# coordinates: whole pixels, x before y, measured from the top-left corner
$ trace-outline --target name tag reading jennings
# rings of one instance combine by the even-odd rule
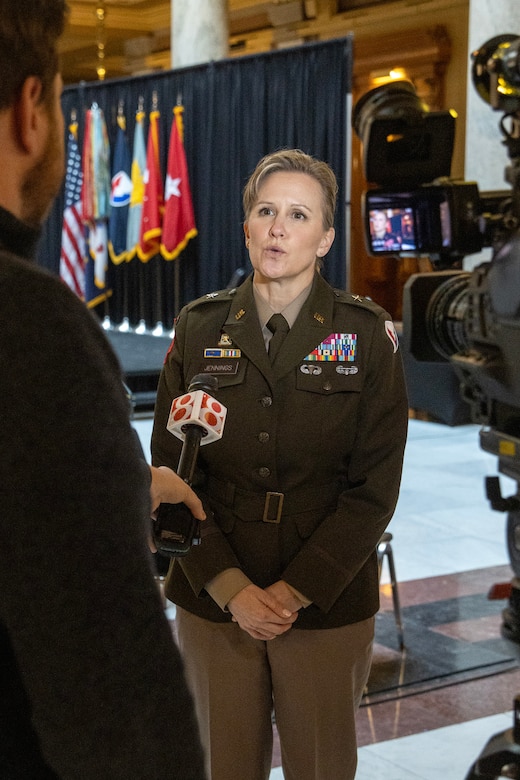
[[[230,348],[206,348],[204,351],[204,357],[209,361],[205,364],[203,372],[216,375],[222,375],[226,374],[230,375],[237,374],[241,353],[240,349]]]

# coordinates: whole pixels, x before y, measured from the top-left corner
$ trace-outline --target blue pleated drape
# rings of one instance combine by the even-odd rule
[[[347,113],[351,88],[352,40],[348,37],[290,49],[111,81],[87,83],[66,87],[61,100],[67,126],[72,110],[78,112],[80,149],[85,111],[95,102],[104,110],[112,152],[115,144],[118,106],[123,105],[130,145],[134,134],[135,115],[141,100],[146,113],[145,133],[154,95],[160,112],[161,161],[165,175],[173,108],[179,98],[184,106],[184,141],[198,235],[190,241],[178,260],[166,261],[157,255],[145,267],[135,258],[131,263],[109,266],[113,294],[102,313],[116,323],[127,316],[132,324],[144,317],[149,326],[158,321],[171,324],[179,306],[203,294],[225,287],[237,269],[250,270],[243,239],[241,194],[247,178],[262,155],[283,147],[296,147],[327,161],[336,173],[340,187],[336,220],[336,241],[326,259],[323,274],[335,287],[346,287],[345,184],[347,151],[350,147],[350,125]],[[64,194],[59,195],[45,226],[38,255],[39,262],[58,274]]]

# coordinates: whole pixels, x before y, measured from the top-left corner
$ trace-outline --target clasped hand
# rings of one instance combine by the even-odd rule
[[[279,581],[264,589],[260,588],[253,584],[248,585],[238,592],[229,602],[227,606],[233,616],[233,620],[254,639],[271,640],[283,634],[291,628],[298,615],[298,610],[302,605],[284,581]]]

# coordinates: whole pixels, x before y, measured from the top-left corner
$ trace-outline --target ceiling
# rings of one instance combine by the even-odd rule
[[[71,11],[68,28],[61,42],[63,76],[66,83],[76,83],[82,80],[91,81],[98,79],[97,68],[104,66],[107,78],[123,77],[158,69],[170,69],[171,11],[171,0],[69,0]],[[255,0],[228,0],[229,44],[229,56],[250,54],[313,40],[325,39],[345,34],[347,13],[370,6],[383,4],[382,0],[273,0],[266,2]]]

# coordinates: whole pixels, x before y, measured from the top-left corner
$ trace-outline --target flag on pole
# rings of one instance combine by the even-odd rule
[[[128,216],[132,189],[131,172],[131,159],[126,130],[126,121],[124,115],[120,112],[117,118],[118,129],[113,158],[110,200],[110,212],[108,228],[108,247],[110,259],[117,265],[127,260],[127,234]]]
[[[85,295],[85,257],[86,251],[85,234],[82,216],[81,192],[82,188],[82,171],[81,156],[78,144],[78,124],[74,115],[69,128],[67,148],[67,161],[65,183],[65,203],[62,226],[60,265],[60,278],[83,300]]]
[[[164,208],[164,198],[162,178],[160,163],[159,128],[158,124],[160,115],[159,111],[154,109],[150,114],[150,121],[148,134],[146,166],[144,181],[144,194],[141,219],[139,242],[137,246],[137,255],[145,263],[160,251],[163,212]]]
[[[108,258],[108,221],[110,209],[110,201],[111,179],[109,169],[110,152],[106,125],[103,112],[96,103],[86,114],[83,154],[83,178],[82,199],[83,219],[87,229],[88,255],[85,270],[85,299],[88,307],[93,308],[111,295],[107,280]]]
[[[144,138],[144,125],[145,114],[143,110],[139,108],[135,116],[136,121],[134,133],[131,172],[131,191],[127,227],[127,261],[131,260],[136,253],[139,240],[142,209],[144,197],[144,179],[146,167],[146,148]]]
[[[173,109],[174,117],[171,131],[169,147],[167,174],[165,189],[165,206],[162,235],[161,252],[164,258],[168,260],[175,259],[183,251],[189,240],[197,235],[188,174],[188,170],[183,141],[183,123],[182,114],[184,109],[180,104]]]

